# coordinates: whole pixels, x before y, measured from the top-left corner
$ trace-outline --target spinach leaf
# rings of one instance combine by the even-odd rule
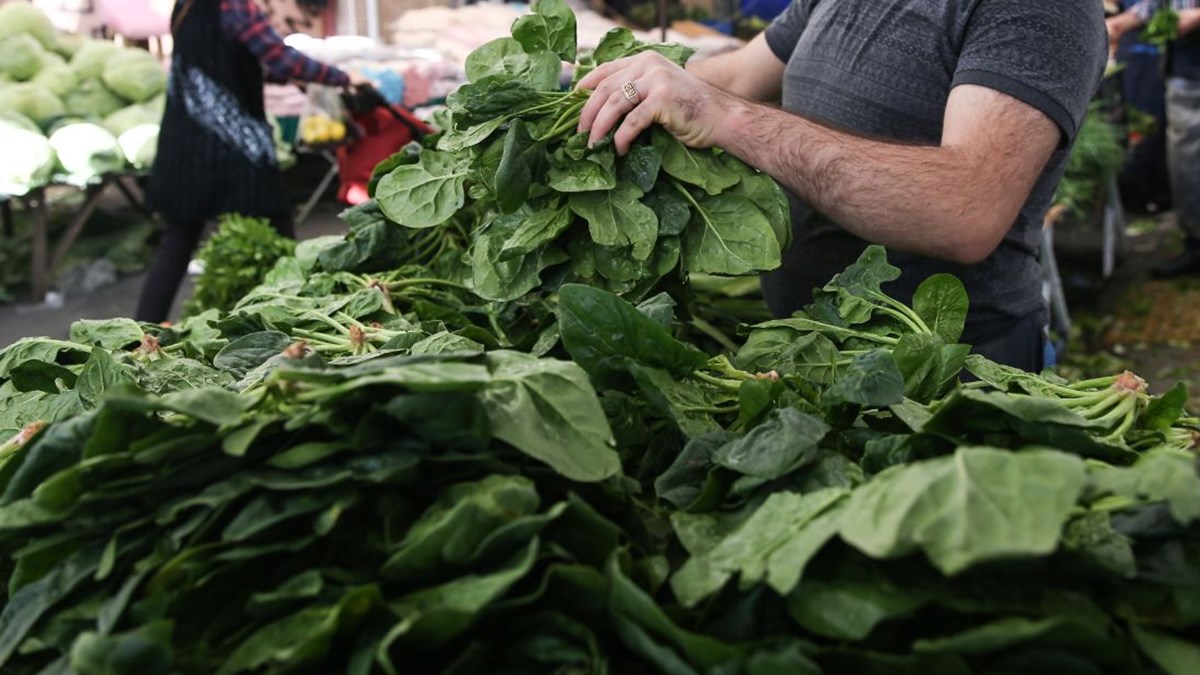
[[[563,61],[573,62],[576,57],[576,21],[573,11],[561,0],[536,0],[531,7],[531,12],[516,20],[512,27],[512,37],[530,53],[545,50],[555,53]]]
[[[746,198],[731,194],[723,194],[716,197],[701,197],[693,202],[693,214],[687,229],[684,250],[684,263],[689,271],[720,275],[742,275],[772,269],[778,266],[781,255],[778,242],[764,214]]]
[[[661,168],[667,174],[683,182],[703,188],[708,195],[718,195],[737,184],[742,178],[724,163],[711,151],[698,151],[690,149],[664,130],[656,128],[651,135],[653,145],[661,154]]]
[[[690,558],[671,579],[671,586],[680,602],[689,608],[717,592],[736,574],[744,590],[757,583],[765,583],[783,595],[789,593],[799,581],[807,564],[838,532],[838,522],[846,523],[845,490],[828,489],[803,495],[786,492],[774,493],[735,530],[709,551]]]
[[[744,475],[769,480],[779,479],[815,461],[817,457],[818,444],[830,428],[819,419],[792,408],[779,408],[772,412],[765,421],[757,426],[745,436],[722,447],[715,454],[712,460],[715,464]]]
[[[966,291],[961,281],[949,274],[936,274],[927,279],[916,289],[913,300],[913,310],[921,317],[931,330],[948,344],[956,344],[961,336],[967,316],[968,300]]]
[[[840,534],[847,543],[873,558],[894,557],[921,550],[943,574],[952,575],[988,561],[1024,555],[1045,555],[1058,547],[1062,529],[1084,485],[1085,472],[1082,460],[1064,453],[1034,450],[1016,453],[986,448],[960,448],[955,455],[888,469],[852,495],[842,519]]]
[[[451,154],[422,149],[418,163],[399,167],[381,179],[378,186],[376,196],[380,208],[389,219],[409,227],[420,228],[432,227],[443,223],[455,214],[465,203],[464,186],[468,173]]]
[[[543,49],[529,49],[513,38],[497,38],[469,54],[465,66],[468,79],[472,82],[478,82],[489,77],[504,77],[511,78],[537,90],[551,90],[556,88],[562,69],[561,60],[554,52]]]
[[[559,295],[559,323],[563,344],[573,359],[596,381],[602,383],[626,376],[626,363],[631,360],[650,367],[666,370],[676,376],[684,376],[694,371],[708,360],[704,354],[688,347],[673,338],[667,330],[621,298],[598,289],[576,284],[562,286]]]
[[[496,171],[494,183],[498,207],[502,213],[512,213],[522,206],[528,198],[536,162],[540,161],[542,157],[541,147],[530,136],[524,123],[520,120],[515,120],[511,124],[505,136],[502,158]]]
[[[572,211],[588,222],[591,238],[597,245],[618,247],[631,245],[633,257],[637,260],[645,260],[651,256],[657,236],[658,228],[657,218],[651,209],[640,203],[641,191],[635,186],[628,184],[620,184],[612,191],[600,191],[576,193],[569,195],[568,203]]]
[[[613,447],[613,437],[597,398],[583,370],[571,363],[536,358],[513,352],[496,351],[488,354],[486,360],[492,379],[480,398],[487,411],[495,437],[548,465],[566,477],[583,482],[599,481],[620,471],[620,461]]]

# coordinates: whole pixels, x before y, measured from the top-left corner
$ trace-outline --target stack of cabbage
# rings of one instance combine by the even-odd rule
[[[58,33],[46,16],[27,2],[15,1],[0,5],[0,146],[9,150],[0,161],[0,194],[21,195],[53,178],[82,185],[105,173],[122,169],[128,164],[141,169],[152,163],[164,101],[165,71],[155,57],[143,50],[121,48],[111,43]]]

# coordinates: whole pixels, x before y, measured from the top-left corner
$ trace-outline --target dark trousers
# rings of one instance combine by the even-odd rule
[[[964,341],[973,345],[972,352],[983,356],[995,362],[1035,373],[1039,372],[1045,367],[1046,345],[1044,329],[1045,325],[1045,312],[1038,311],[1004,324],[1003,329],[971,339],[964,335]]]
[[[205,222],[173,222],[166,225],[145,279],[135,316],[139,322],[160,323],[167,319],[180,285],[189,263],[196,250],[204,229]],[[282,215],[270,218],[271,224],[278,233],[291,238],[295,237],[294,221],[290,212]]]

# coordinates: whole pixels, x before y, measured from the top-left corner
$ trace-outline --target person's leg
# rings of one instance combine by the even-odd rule
[[[274,216],[269,219],[272,227],[281,235],[294,239],[296,238],[294,217],[291,211]]]
[[[168,223],[147,273],[135,315],[136,320],[158,324],[167,319],[179,287],[203,231],[204,223]]]
[[[1167,81],[1167,153],[1176,221],[1185,236],[1185,250],[1182,256],[1154,270],[1157,275],[1166,277],[1200,273],[1200,81],[1173,78]]]

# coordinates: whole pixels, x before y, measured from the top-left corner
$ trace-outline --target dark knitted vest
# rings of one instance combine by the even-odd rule
[[[266,217],[284,214],[290,207],[282,187],[271,130],[264,116],[263,70],[253,55],[242,45],[222,32],[219,0],[193,0],[187,13],[179,16],[187,0],[177,3],[173,14],[174,52],[169,76],[167,101],[147,194],[150,205],[170,222],[206,221],[226,212]]]

